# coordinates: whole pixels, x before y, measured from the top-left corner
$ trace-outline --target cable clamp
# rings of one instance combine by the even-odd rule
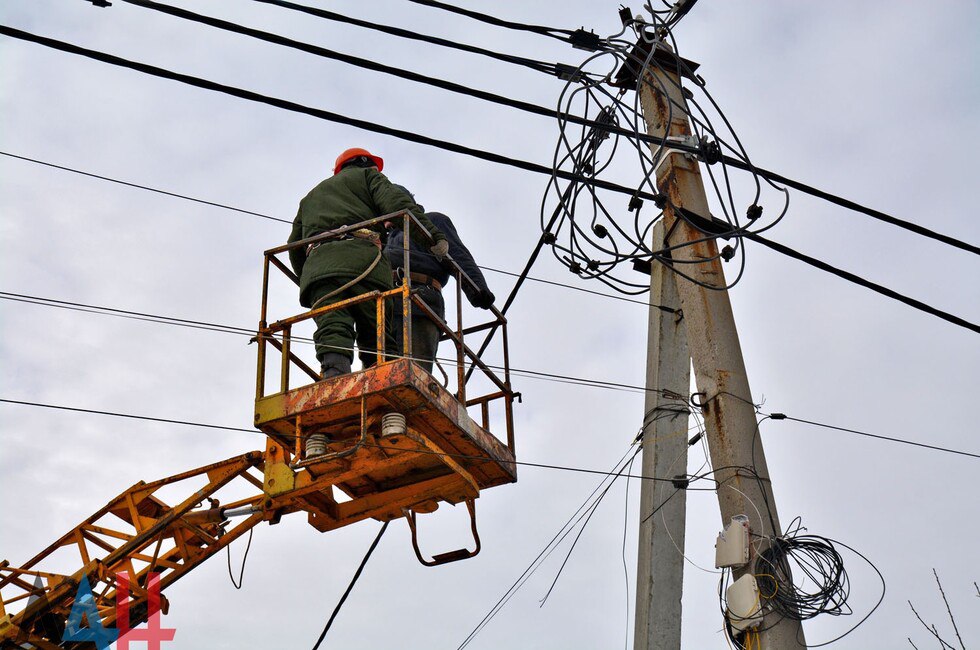
[[[570,35],[569,41],[573,48],[588,51],[597,51],[601,43],[601,39],[599,35],[591,31],[586,31],[582,28],[577,30]]]
[[[554,64],[555,74],[559,79],[566,81],[581,81],[583,74],[581,69],[567,64],[559,63]]]

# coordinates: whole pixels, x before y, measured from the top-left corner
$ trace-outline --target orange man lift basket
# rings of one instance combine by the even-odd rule
[[[446,325],[413,291],[410,284],[409,225],[414,216],[402,211],[265,251],[260,323],[257,334],[258,358],[254,422],[268,436],[265,452],[256,451],[153,482],[139,482],[20,567],[0,561],[0,647],[57,648],[83,580],[91,587],[93,605],[104,628],[116,623],[118,591],[125,589],[129,595],[129,626],[143,622],[156,585],[164,589],[261,522],[277,523],[285,514],[305,512],[311,525],[322,533],[369,518],[385,521],[406,517],[418,560],[429,566],[473,557],[481,548],[476,526],[475,500],[483,489],[516,481],[513,426],[513,393],[510,382],[506,318],[492,307],[493,321],[467,328],[462,326],[461,285],[472,280],[451,259],[447,263],[456,279],[456,328]],[[298,285],[298,277],[277,257],[291,249],[342,237],[355,230],[398,219],[405,230],[404,281],[388,291],[375,291],[269,323],[270,270],[274,267]],[[310,341],[293,335],[293,327],[320,314],[361,302],[374,302],[378,318],[376,362],[370,368],[324,380],[294,352],[295,345]],[[411,360],[411,318],[403,318],[404,358],[384,357],[385,309],[397,308],[407,317],[411,306],[434,321],[455,349],[455,373],[441,382]],[[474,548],[438,553],[428,560],[418,544],[417,515],[434,511],[440,503],[467,504],[474,540]],[[500,329],[503,365],[491,367],[465,343],[466,335]],[[267,393],[267,359],[270,348],[279,352],[278,392]],[[327,436],[326,453],[306,458],[306,444],[313,433]],[[311,382],[293,387],[290,381],[292,368],[298,368]],[[491,421],[502,423],[506,443],[490,433]],[[477,396],[466,394],[477,383],[490,391]],[[169,604],[162,595],[160,605],[165,614]],[[426,231],[416,219],[417,231]]]

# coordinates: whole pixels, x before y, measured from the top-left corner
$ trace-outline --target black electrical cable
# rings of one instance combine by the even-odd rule
[[[243,580],[246,563],[252,541],[254,531],[254,527],[249,529],[249,534],[241,566],[240,573],[238,580],[236,581],[233,575],[231,561],[230,544],[226,546],[227,556],[227,565],[229,577],[233,586],[236,590],[240,590],[243,584]]]
[[[827,263],[794,250],[788,247],[751,232],[741,232],[740,236],[750,239],[782,254],[798,260],[851,282],[903,303],[916,309],[977,333],[980,333],[980,325],[973,323],[962,318],[936,308],[854,274],[835,267]]]
[[[335,60],[365,69],[428,85],[541,116],[554,117],[555,110],[437,78],[382,64],[376,61],[346,54],[311,44],[302,42],[221,19],[199,14],[180,8],[148,0],[119,0],[129,4],[153,10],[180,18],[300,51],[324,58]],[[565,118],[573,121],[583,119],[570,115]]]
[[[570,547],[552,582],[544,596],[540,602],[539,607],[543,607],[546,603],[557,584],[557,583],[588,524],[606,495],[615,483],[617,479],[624,475],[622,471],[626,471],[627,481],[630,472],[625,464],[616,475],[609,482],[607,486],[589,508],[583,522]],[[632,456],[630,456],[628,467],[631,467],[636,457],[643,448],[638,445]]]
[[[632,448],[632,444],[614,464],[612,470],[601,480],[597,484],[586,498],[568,518],[528,565],[458,646],[456,650],[463,650],[481,632],[537,570],[554,549],[559,545],[582,517],[594,498],[614,474],[622,472],[624,462]]]
[[[390,521],[385,521],[361,562],[356,571],[351,581],[340,600],[337,604],[315,644],[312,650],[317,650],[320,646],[339,612],[349,596],[367,563],[388,527]]]
[[[601,126],[598,122],[495,94],[383,65],[367,60],[338,53],[218,19],[214,19],[181,9],[145,0],[121,0],[132,4],[153,9],[265,40],[351,63],[363,67],[431,85],[542,116],[555,117],[590,126]],[[969,252],[980,255],[980,247],[870,208],[781,175],[752,165],[739,159],[724,155],[721,160],[727,165],[752,172],[769,180],[779,182],[837,205]],[[108,63],[130,67],[139,71],[217,91],[238,90],[230,94],[257,102],[261,98],[300,107],[300,105],[199,79],[208,86],[187,81],[195,78],[177,73],[158,74],[149,70],[168,72],[152,66],[136,67],[144,65],[109,55],[101,55],[117,60],[111,61],[95,56],[89,57]],[[454,147],[448,150],[503,164],[508,164],[531,171],[551,174],[551,170],[539,165],[465,147],[412,134],[429,142],[405,137],[406,133],[390,129],[381,133],[441,148]],[[85,56],[98,53],[83,48],[67,49],[52,45],[59,42],[0,26],[0,33]],[[557,176],[622,193],[630,193],[652,199],[653,195],[639,194],[621,186],[583,177],[571,178],[559,170]],[[643,133],[632,133],[609,124],[605,129],[611,133],[629,135],[649,144],[664,144],[662,139]],[[299,111],[324,119],[333,119],[325,116],[335,114],[306,107]],[[371,123],[343,118],[340,122],[369,130],[376,130],[368,127]],[[170,194],[162,190],[105,178],[111,181],[165,194]],[[670,147],[695,154],[697,149],[673,142]],[[235,208],[220,206],[279,221],[285,220]],[[198,199],[189,199],[208,204],[219,205]],[[286,106],[278,106],[290,110],[297,110]],[[387,129],[379,124],[372,127]],[[323,115],[315,115],[311,110]],[[77,47],[62,43],[71,48]]]
[[[61,308],[84,313],[90,313],[113,316],[133,320],[137,320],[197,329],[248,336],[255,336],[255,330],[251,329],[203,321],[199,321],[132,311],[89,304],[59,300],[23,294],[0,291],[0,299],[44,306]]]
[[[294,40],[275,34],[251,28],[232,22],[192,12],[185,9],[148,0],[119,0],[129,4],[153,10],[176,17],[304,52],[324,58],[335,60],[368,70],[382,73],[504,106],[532,114],[552,118],[556,116],[553,109],[494,93],[473,88],[456,83],[387,65],[371,60],[342,53],[315,45]],[[591,122],[585,118],[570,114],[562,114],[560,118],[573,122],[594,126]],[[647,140],[660,141],[652,136],[645,136]],[[633,135],[625,130],[620,135]]]
[[[471,148],[456,144],[302,105],[272,97],[147,65],[0,25],[0,33],[13,37],[156,76],[223,93],[363,129],[509,166],[583,183],[590,186],[653,200],[654,194],[637,191],[612,183],[545,167],[541,165]],[[725,155],[722,160],[731,166],[754,171],[766,178],[780,182],[838,205],[867,215],[921,235],[979,255],[980,247],[897,218],[769,171],[751,165]],[[556,116],[556,111],[489,93],[484,94],[498,98],[505,105],[541,115]],[[179,196],[198,202],[248,213],[265,218],[287,222],[282,219],[188,197]],[[166,191],[93,175],[94,177],[174,196]],[[631,134],[641,141],[653,144],[663,144],[663,140],[644,134]],[[560,117],[582,124],[596,126],[597,122],[568,114]],[[693,153],[696,149],[677,143],[671,143],[671,148]],[[145,0],[122,0],[145,6],[153,5]],[[617,133],[617,127],[608,126],[607,130]],[[192,13],[172,7],[175,12]],[[478,98],[483,91],[472,91]],[[451,85],[455,84],[432,79],[436,82]],[[624,130],[622,134],[631,135]]]
[[[880,571],[868,557],[845,543],[820,536],[799,534],[803,529],[796,517],[786,533],[770,539],[770,545],[759,553],[755,561],[753,574],[758,581],[761,607],[765,613],[774,613],[782,619],[805,621],[822,614],[833,616],[853,615],[853,610],[848,604],[850,584],[842,556],[835,546],[845,548],[860,557],[876,572],[881,583],[882,591],[876,604],[856,623],[844,633],[828,641],[807,644],[812,648],[829,645],[847,636],[860,626],[878,609],[885,597],[886,583]],[[806,576],[798,581],[802,584],[812,583],[812,587],[797,586],[792,574]]]
[[[163,423],[247,433],[266,436],[264,432],[258,430],[155,417],[100,410],[82,408],[19,400],[0,398],[0,403],[28,406],[57,410]],[[618,474],[598,470],[524,461],[513,461],[508,463],[518,466],[603,476],[613,476]],[[463,460],[486,461],[484,457],[448,453],[408,447],[391,447],[390,445],[385,448]],[[640,475],[629,475],[632,479],[671,482],[675,479]],[[699,480],[706,477],[698,476],[690,480]],[[279,434],[286,437],[296,437],[293,435]]]
[[[575,32],[571,30],[554,28],[544,26],[527,24],[501,19],[490,15],[468,10],[435,0],[408,0],[414,3],[424,5],[465,16],[485,23],[514,30],[532,32],[565,41]]]
[[[980,454],[957,450],[893,437],[870,433],[858,430],[831,425],[793,417],[780,413],[773,413],[766,416],[773,420],[785,420],[797,422],[828,429],[845,432],[876,439],[904,444],[980,459]]]
[[[849,614],[846,602],[849,595],[849,582],[843,559],[831,540],[819,536],[798,534],[775,538],[770,545],[759,553],[755,566],[756,576],[765,606],[783,618],[802,621],[811,619],[822,614],[837,616]],[[793,574],[803,574],[813,585],[812,590],[806,590],[793,582]]]
[[[51,299],[0,291],[0,299],[11,299],[41,306],[53,306],[82,311],[86,313],[103,313],[163,324],[198,328],[213,331],[242,335],[253,336],[254,330],[238,327],[124,310],[88,304]],[[877,439],[911,445],[929,449],[971,457],[980,458],[979,454],[841,427],[793,417],[780,413],[763,414],[771,420],[788,420]],[[629,389],[646,392],[663,392],[654,388],[649,389],[629,384],[520,369],[514,371],[538,377],[597,387]],[[250,429],[232,429],[238,430],[256,433]],[[294,341],[302,339],[294,337]],[[182,423],[195,425],[196,423]]]
[[[97,174],[7,152],[0,151],[1,155],[97,179],[158,193],[172,197],[186,200],[290,224],[292,221],[185,195],[165,190],[158,189]],[[621,301],[629,302],[650,307],[649,301],[632,299],[624,296],[605,293],[576,286],[526,275],[526,280],[591,294]],[[479,269],[513,277],[521,277],[518,273],[487,266],[477,265]],[[657,308],[670,313],[677,313],[678,310],[660,305],[653,305]],[[419,254],[429,255],[421,251],[414,251]]]
[[[262,3],[272,5],[304,13],[328,20],[349,24],[399,37],[418,41],[467,52],[522,66],[551,75],[557,74],[556,65],[516,55],[510,55],[479,47],[460,43],[446,39],[416,32],[411,30],[384,25],[370,21],[354,18],[334,12],[299,4],[285,0],[253,0]]]
[[[292,220],[284,219],[228,205],[184,195],[161,189],[117,179],[56,164],[7,152],[0,151],[1,155],[89,177],[147,191],[224,209],[284,223],[291,224]]]
[[[233,326],[130,311],[93,305],[0,291],[0,299],[37,305],[129,319],[238,335],[253,338],[257,335],[255,330]],[[632,384],[550,373],[519,368],[510,368],[512,374],[549,381],[606,389],[645,393],[660,390]],[[298,336],[293,336],[291,341],[312,344],[313,338]],[[491,369],[500,370],[500,366],[488,364]],[[439,359],[443,361],[456,362],[455,358]]]
[[[4,35],[146,74],[225,94],[254,102],[369,131],[515,168],[583,183],[632,196],[637,193],[632,189],[609,182],[554,170],[546,166],[470,147],[367,121],[234,87],[85,48],[69,43],[37,35],[0,24],[0,34]]]
[[[723,156],[722,161],[726,164],[739,169],[749,170],[769,180],[780,183],[852,211],[858,212],[892,225],[980,256],[980,247],[950,236],[929,229],[917,224],[898,218],[819,189],[768,170],[755,166],[749,166],[741,160],[727,156]]]

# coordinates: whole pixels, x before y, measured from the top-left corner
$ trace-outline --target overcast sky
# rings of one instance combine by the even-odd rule
[[[704,2],[675,31],[683,55],[694,60],[756,164],[931,228],[977,244],[975,154],[980,146],[980,10],[976,2]],[[291,220],[300,197],[329,173],[338,151],[360,145],[385,158],[388,177],[413,189],[422,204],[450,215],[481,265],[518,272],[540,234],[538,212],[548,178],[201,90],[3,37],[0,41],[0,150]],[[750,243],[745,276],[730,293],[754,397],[768,411],[978,453],[975,410],[979,356],[975,334]],[[286,240],[288,225],[129,188],[0,156],[0,290],[250,328],[258,321],[262,251]],[[809,532],[837,539],[864,553],[886,577],[887,592],[880,610],[835,648],[880,649],[930,645],[906,601],[953,639],[931,569],[938,570],[967,646],[980,645],[977,460],[788,422],[767,422],[761,428],[781,521],[800,516]],[[151,64],[526,160],[549,164],[558,132],[553,121],[200,26],[120,2],[101,10],[82,0],[5,0],[0,15],[7,25]],[[251,424],[255,352],[242,337],[5,301],[0,312],[1,398],[247,427]],[[486,491],[477,504],[484,549],[476,559],[430,570],[416,563],[405,523],[394,521],[326,640],[330,648],[456,648],[592,490],[596,476],[522,467],[517,484]],[[19,565],[127,487],[263,447],[264,437],[0,404],[0,558]],[[167,591],[175,648],[310,648],[380,525],[373,520],[321,535],[297,515],[256,529],[241,592],[230,586],[223,557],[214,558]],[[548,603],[539,607],[568,547],[556,551],[469,648],[618,648],[631,640],[638,482],[613,487],[585,531]],[[972,255],[794,192],[790,211],[771,238],[974,322],[980,321],[977,259]],[[510,311],[514,367],[637,385],[644,377],[647,314],[645,306],[530,281]],[[338,50],[544,105],[555,105],[564,82],[529,70],[250,2],[173,3]],[[517,441],[521,460],[606,470],[628,449],[643,416],[643,394],[518,378]],[[553,39],[496,28],[413,3],[315,2],[339,12],[537,59],[577,63],[587,55]],[[683,633],[685,648],[726,648],[713,571],[713,543],[721,522],[713,493],[689,493]],[[515,21],[619,32],[618,2],[483,3],[483,9]],[[805,627],[811,645],[842,634],[877,602],[881,584],[859,557],[846,553],[854,617],[815,619]],[[445,507],[423,520],[424,546],[437,552],[466,542],[465,510]],[[531,275],[603,292],[543,255]],[[508,294],[513,278],[487,272],[498,298]],[[274,301],[282,316],[298,309],[287,291]],[[608,204],[628,217],[625,197],[611,196]],[[750,179],[735,178],[739,197],[750,196]],[[701,467],[704,452],[694,447],[690,468]],[[245,547],[241,540],[231,547],[236,566]]]

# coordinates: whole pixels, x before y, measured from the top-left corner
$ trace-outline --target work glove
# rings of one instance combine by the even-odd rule
[[[430,248],[430,252],[440,261],[444,260],[449,255],[449,244],[447,240],[444,239],[437,242]]]
[[[472,302],[473,306],[482,309],[490,309],[496,299],[493,293],[487,289],[482,289]]]

